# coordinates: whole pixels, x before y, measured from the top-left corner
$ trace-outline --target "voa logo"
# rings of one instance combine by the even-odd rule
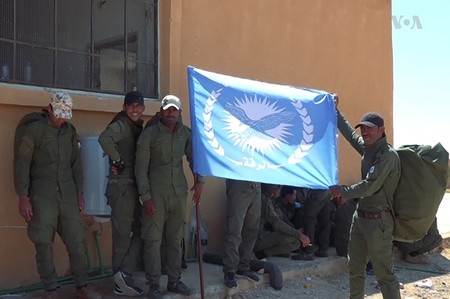
[[[413,16],[409,17],[401,15],[402,16],[392,16],[392,22],[395,29],[422,29],[422,25],[419,17],[417,16]]]

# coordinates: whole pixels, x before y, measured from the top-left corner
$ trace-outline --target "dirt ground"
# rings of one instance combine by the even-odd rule
[[[416,265],[408,264],[398,260],[395,265],[395,272],[399,282],[403,285],[401,291],[401,295],[403,299],[450,299],[450,249],[448,245],[439,252],[428,253],[429,265]],[[268,286],[260,286],[254,289],[246,290],[231,297],[235,299],[252,298],[266,299],[273,298],[297,298],[320,299],[341,299],[348,298],[349,294],[348,274],[339,274],[341,275],[326,277],[306,277],[286,282],[282,289],[278,291]],[[377,287],[377,283],[374,276],[367,276],[366,283],[366,294],[365,298],[372,299],[382,299],[382,295]]]

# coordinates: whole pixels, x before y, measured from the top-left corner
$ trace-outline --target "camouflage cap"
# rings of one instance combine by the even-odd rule
[[[181,100],[177,97],[173,95],[167,95],[162,99],[161,106],[163,110],[167,110],[169,107],[173,107],[180,111],[181,107]]]
[[[72,118],[72,113],[73,101],[71,97],[65,92],[57,92],[53,94],[53,95],[50,102],[52,109],[53,114],[56,118],[68,120]]]

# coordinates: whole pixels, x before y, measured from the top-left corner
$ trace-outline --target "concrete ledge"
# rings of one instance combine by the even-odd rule
[[[275,257],[271,257],[266,260],[276,264],[280,267],[283,273],[283,282],[303,277],[319,276],[320,277],[333,276],[347,271],[347,258],[335,256],[334,248],[330,250],[330,257],[322,258],[317,258],[311,261],[295,261],[288,258]],[[255,288],[262,285],[270,285],[270,281],[269,274],[265,273],[260,275],[260,281],[255,282],[237,275],[237,279],[238,287],[230,289],[224,287],[222,267],[217,265],[203,263],[203,267],[205,290],[205,298],[227,298],[244,290]],[[197,263],[189,263],[187,270],[182,273],[182,279],[187,285],[196,289],[196,294],[189,298],[201,298],[198,265]],[[185,298],[179,295],[163,292],[164,298]],[[164,276],[161,280],[161,286],[164,291],[167,279]],[[145,278],[142,277],[143,281],[138,282],[139,285],[145,284]]]
[[[303,277],[311,277],[316,276],[325,277],[332,276],[347,271],[346,258],[335,256],[334,248],[329,251],[330,257],[322,258],[317,258],[311,261],[295,261],[288,258],[274,257],[267,258],[267,260],[276,264],[280,267],[283,273],[283,283],[287,281]],[[227,298],[244,290],[255,288],[262,285],[270,285],[269,273],[260,274],[260,281],[255,282],[243,277],[237,276],[238,287],[230,289],[224,286],[222,266],[207,263],[203,263],[203,270],[205,298]],[[182,281],[190,287],[195,288],[196,293],[188,298],[201,298],[198,262],[190,262],[187,269],[182,274]],[[125,297],[113,294],[114,286],[113,278],[109,278],[89,283],[98,291],[102,294],[104,299],[117,299]],[[137,286],[143,289],[146,294],[148,291],[144,272],[136,272],[133,277]],[[186,298],[186,297],[176,294],[166,292],[167,276],[162,276],[160,283],[164,298]],[[45,291],[36,291],[32,293],[9,295],[2,296],[2,298],[15,298],[19,296],[22,298],[41,298]],[[74,290],[74,285],[68,285],[60,288],[58,291],[60,298],[72,298]]]

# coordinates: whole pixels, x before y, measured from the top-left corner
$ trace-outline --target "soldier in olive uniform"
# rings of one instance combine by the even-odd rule
[[[227,208],[227,212],[224,242],[224,256],[223,261],[224,283],[229,288],[237,287],[236,274],[247,277],[255,281],[259,281],[258,275],[250,269],[250,260],[252,256],[254,245],[258,234],[261,212],[261,187],[260,183],[227,179],[226,182]]]
[[[366,262],[370,259],[373,265],[373,269],[384,299],[400,299],[399,283],[394,274],[393,234],[394,220],[389,207],[393,205],[393,195],[399,180],[401,170],[399,157],[396,151],[387,143],[383,118],[377,113],[366,113],[356,127],[361,129],[361,136],[357,134],[353,128],[338,111],[338,129],[346,139],[363,157],[361,164],[361,170],[362,180],[352,185],[346,186],[334,186],[330,188],[334,198],[340,205],[345,199],[359,198],[358,205],[353,217],[349,247],[349,259],[348,264],[349,270],[350,292],[350,299],[364,299],[365,277]],[[336,107],[339,100],[335,97]]]
[[[314,256],[321,257],[327,257],[329,248],[331,227],[331,208],[330,204],[331,198],[331,194],[329,190],[314,189],[306,188],[297,188],[297,200],[302,203],[303,211],[303,232],[309,237],[312,242],[317,241],[317,249],[314,253],[314,246],[303,247],[297,259],[310,260],[314,259]]]
[[[350,236],[350,230],[352,221],[352,217],[355,211],[358,200],[350,199],[345,202],[342,206],[336,206],[332,216],[331,220],[334,225],[331,238],[333,241],[333,245],[335,246],[336,252],[338,256],[347,257],[348,253],[348,247]],[[334,205],[334,202],[329,204]]]
[[[135,172],[140,196],[143,203],[142,232],[142,237],[145,243],[144,248],[144,258],[146,277],[149,284],[149,298],[161,298],[162,294],[160,290],[161,262],[161,256],[160,251],[161,243],[164,237],[167,260],[165,265],[168,277],[167,290],[187,296],[192,295],[194,290],[188,287],[180,280],[181,274],[181,259],[182,251],[181,247],[186,219],[187,193],[188,187],[183,168],[183,156],[186,156],[190,166],[193,170],[191,130],[178,121],[181,114],[181,102],[179,98],[171,94],[163,98],[160,110],[161,116],[160,120],[144,129],[139,138],[137,144]],[[194,174],[193,201],[198,204],[201,196],[203,185],[203,177]]]
[[[82,196],[82,173],[79,146],[79,140],[75,127],[66,121],[71,119],[73,102],[71,97],[65,92],[57,92],[52,96],[48,109],[48,115],[28,124],[22,136],[16,136],[18,146],[14,154],[14,174],[16,192],[19,197],[19,210],[20,214],[28,224],[28,236],[35,246],[37,269],[46,291],[44,298],[57,298],[57,275],[54,264],[53,255],[53,246],[55,233],[59,234],[63,241],[69,254],[71,268],[77,288],[76,294],[77,298],[102,298],[99,294],[87,285],[88,275],[88,269],[87,258],[85,254],[85,233],[80,221],[80,212],[84,207],[84,200]]]
[[[295,229],[293,225],[280,209],[279,204],[275,202],[279,187],[278,185],[265,184],[261,184],[261,189],[262,193],[261,200],[261,217],[259,230],[257,239],[254,247],[255,255],[259,260],[268,256],[279,255],[285,255],[290,258],[291,252],[300,248],[300,246],[305,247],[310,244],[310,239],[299,230]],[[296,255],[291,258],[295,259]]]
[[[111,210],[112,230],[112,263],[115,285],[114,293],[119,295],[138,296],[144,292],[135,286],[131,274],[135,269],[135,263],[142,255],[143,243],[141,237],[141,228],[140,217],[142,213],[142,207],[140,203],[137,188],[134,172],[136,144],[138,138],[143,129],[142,115],[145,108],[143,95],[137,91],[130,91],[125,96],[122,111],[117,114],[99,137],[99,142],[102,148],[109,158],[111,165],[106,193]]]
[[[289,220],[293,225],[295,229],[299,229],[303,227],[303,211],[302,204],[296,200],[296,188],[291,186],[282,186],[280,190],[280,196],[276,200],[276,204],[283,213]]]

